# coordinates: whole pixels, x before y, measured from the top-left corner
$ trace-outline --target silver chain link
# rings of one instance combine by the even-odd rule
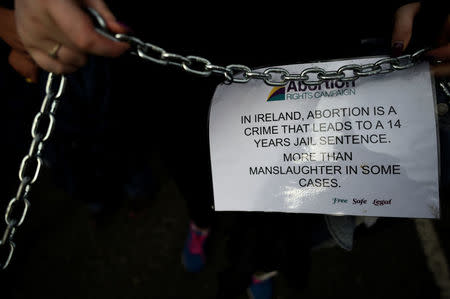
[[[440,86],[442,91],[446,94],[446,95],[450,100],[450,82],[447,82],[443,81],[439,83],[439,87]]]
[[[272,67],[268,68],[263,71],[254,71],[250,67],[239,64],[232,64],[225,66],[215,65],[205,58],[197,56],[184,56],[166,51],[162,48],[127,34],[112,34],[106,28],[106,22],[95,10],[89,9],[97,24],[97,31],[106,37],[115,41],[126,42],[130,45],[130,53],[151,62],[166,66],[175,66],[189,73],[205,77],[215,74],[222,76],[225,84],[238,83],[246,83],[252,80],[261,80],[266,84],[272,86],[283,86],[292,81],[299,81],[305,85],[319,85],[329,80],[352,81],[364,77],[387,73],[412,67],[421,61],[423,54],[429,49],[422,49],[414,53],[394,58],[383,58],[374,63],[362,65],[354,64],[345,65],[334,71],[329,71],[316,67],[307,68],[298,73],[291,73],[285,69]],[[13,238],[17,228],[23,224],[30,204],[28,197],[31,187],[38,179],[42,163],[41,153],[45,143],[51,135],[55,127],[55,113],[66,85],[66,77],[50,73],[47,80],[46,93],[40,110],[36,115],[32,125],[31,134],[33,139],[28,152],[22,160],[19,170],[20,183],[16,195],[8,204],[5,215],[6,228],[0,241],[0,268],[4,269],[9,265],[15,249]],[[45,117],[49,121],[46,129],[41,129],[42,121]],[[55,90],[55,81],[59,82]]]
[[[178,67],[189,73],[202,76],[207,77],[214,73],[223,76],[224,83],[228,84],[235,83],[246,83],[253,79],[256,80],[263,80],[265,84],[272,86],[283,86],[287,84],[291,81],[299,81],[305,85],[319,85],[327,81],[333,80],[348,81],[354,81],[362,77],[384,74],[399,70],[410,68],[421,62],[425,53],[431,49],[427,48],[421,49],[413,53],[397,57],[380,59],[374,63],[361,65],[357,64],[353,64],[345,65],[334,71],[327,71],[321,68],[314,67],[305,69],[299,73],[291,73],[285,69],[270,67],[261,72],[253,71],[249,66],[238,64],[234,64],[223,66],[212,64],[208,59],[197,56],[185,56],[168,52],[162,48],[149,42],[145,42],[134,36],[121,33],[114,34],[107,29],[106,23],[102,17],[94,10],[90,8],[88,9],[97,25],[96,31],[104,36],[112,40],[129,43],[130,47],[130,53],[148,61],[165,66],[173,66]]]
[[[173,66],[178,67],[189,73],[202,76],[207,77],[214,73],[223,76],[224,83],[228,84],[233,83],[246,83],[252,80],[262,80],[266,84],[272,86],[283,86],[287,84],[291,81],[299,81],[305,85],[319,85],[327,81],[336,80],[345,81],[354,81],[362,77],[372,76],[410,68],[421,62],[424,53],[430,49],[423,48],[413,53],[393,58],[384,58],[370,64],[353,64],[345,65],[334,71],[327,71],[321,68],[314,67],[305,69],[299,73],[291,73],[285,69],[271,67],[261,71],[254,71],[250,67],[239,64],[233,64],[225,66],[214,65],[208,60],[202,57],[196,56],[184,56],[168,52],[162,48],[150,43],[143,41],[136,37],[125,34],[111,34],[102,30],[101,31],[110,38],[118,41],[130,43],[131,53],[145,60],[165,66]]]
[[[6,228],[0,241],[0,252],[6,254],[0,254],[0,266],[3,270],[9,265],[15,248],[15,244],[13,238],[16,231],[23,223],[27,214],[30,204],[28,197],[31,187],[35,183],[39,176],[42,164],[42,151],[46,142],[51,135],[55,127],[55,113],[66,85],[66,77],[60,76],[50,73],[47,79],[46,90],[46,94],[43,100],[40,110],[35,116],[31,130],[32,141],[28,152],[24,157],[20,165],[18,176],[19,176],[20,183],[15,197],[11,199],[6,209],[5,218]]]

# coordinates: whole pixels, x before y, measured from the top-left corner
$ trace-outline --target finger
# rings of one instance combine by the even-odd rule
[[[37,82],[37,78],[38,68],[34,61],[32,60],[30,56],[22,52],[12,50],[9,55],[8,60],[9,64],[21,75],[25,78],[29,79],[32,82]]]
[[[75,72],[78,68],[77,67],[70,64],[65,64],[58,60],[50,57],[47,53],[38,49],[30,49],[30,54],[33,58],[34,60],[38,62],[39,66],[48,71],[48,72],[52,72],[58,74],[67,74]]]
[[[445,22],[442,30],[438,40],[439,44],[440,45],[444,45],[450,41],[450,15],[449,13]]]
[[[407,46],[411,40],[413,25],[414,18],[420,10],[420,3],[416,2],[402,6],[398,9],[395,14],[394,24],[391,43],[393,51],[393,56],[399,56]]]
[[[42,40],[40,46],[41,49],[48,49],[47,52],[49,56],[53,59],[55,59],[64,64],[69,64],[79,68],[85,65],[87,61],[87,57],[84,53],[77,49],[74,49],[59,43],[55,41],[46,40]],[[53,58],[51,54],[57,45],[61,45],[60,46],[55,54]]]
[[[85,0],[84,2],[87,7],[90,7],[97,11],[104,19],[106,22],[108,27],[112,32],[121,33],[125,33],[129,31],[129,28],[123,24],[119,22],[117,22],[116,18],[104,2],[105,1],[99,0]]]
[[[450,76],[450,63],[440,63],[442,64],[432,65],[431,68],[431,72],[434,76],[439,77],[446,77]]]
[[[120,55],[128,49],[128,44],[120,42],[113,41],[96,32],[90,17],[85,13],[71,1],[55,1],[49,8],[55,22],[64,34],[69,37],[73,45],[80,51],[102,56],[116,57]],[[66,12],[63,14],[60,12]]]
[[[58,52],[57,55],[56,59],[63,63],[64,64],[69,64],[79,68],[83,67],[87,62],[87,56],[81,52],[75,49],[67,48],[69,47],[62,46]]]
[[[427,56],[432,56],[438,59],[443,60],[450,60],[450,44],[447,44],[447,45],[440,47],[436,49],[431,50],[427,52]]]

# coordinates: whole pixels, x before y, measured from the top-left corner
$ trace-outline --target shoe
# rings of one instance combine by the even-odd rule
[[[205,243],[209,235],[209,230],[204,230],[200,229],[191,221],[188,234],[183,250],[182,257],[182,262],[186,271],[191,272],[200,272],[204,267],[206,262],[205,253]]]
[[[273,297],[273,278],[276,274],[276,272],[271,272],[269,273],[264,275],[265,277],[259,279],[254,276],[252,277],[252,281],[250,286],[247,290],[248,295],[250,299],[272,299]]]

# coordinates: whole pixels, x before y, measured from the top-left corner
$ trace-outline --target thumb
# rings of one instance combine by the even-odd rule
[[[392,56],[394,57],[399,56],[408,45],[411,39],[414,19],[419,11],[421,6],[419,2],[414,2],[402,6],[396,11],[394,21],[394,25],[392,35],[391,45],[392,49]]]

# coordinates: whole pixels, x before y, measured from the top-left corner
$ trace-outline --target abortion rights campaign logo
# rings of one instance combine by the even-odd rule
[[[290,100],[299,100],[318,99],[324,97],[350,96],[356,94],[356,86],[355,81],[348,82],[344,82],[337,80],[333,81],[328,81],[321,84],[313,85],[306,85],[299,81],[292,81],[285,86],[274,87],[270,92],[267,98],[267,102]]]
[[[283,86],[279,87],[274,87],[271,91],[267,99],[267,101],[281,101],[286,99],[285,92],[285,87]]]

